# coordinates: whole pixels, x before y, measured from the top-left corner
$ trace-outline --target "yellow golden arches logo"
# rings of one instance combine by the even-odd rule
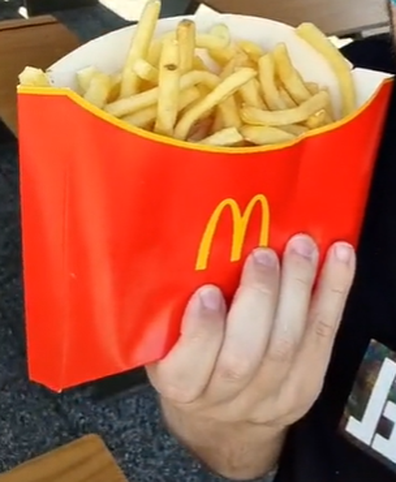
[[[259,246],[267,246],[269,237],[270,215],[270,211],[267,198],[263,194],[258,194],[251,199],[242,213],[238,204],[234,199],[230,198],[224,200],[219,204],[213,212],[205,229],[199,248],[195,268],[198,271],[207,269],[208,262],[213,241],[220,218],[227,207],[230,209],[233,223],[233,230],[230,261],[237,261],[241,259],[243,244],[245,239],[247,228],[249,222],[254,208],[258,204],[261,208],[261,226],[259,238]]]

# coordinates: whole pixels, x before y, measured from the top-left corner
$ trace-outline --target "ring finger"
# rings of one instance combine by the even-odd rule
[[[240,286],[235,296],[228,315],[224,340],[211,381],[204,396],[212,403],[221,402],[233,398],[243,390],[255,375],[262,361],[271,331],[277,301],[279,284],[279,262],[275,252],[269,249],[257,249],[246,261],[243,272]]]

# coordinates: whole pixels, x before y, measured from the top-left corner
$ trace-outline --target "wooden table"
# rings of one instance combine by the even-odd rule
[[[46,481],[57,482],[128,482],[112,455],[100,437],[96,435],[88,435],[82,438],[34,459],[29,461],[10,471],[0,475],[0,482],[42,482]]]
[[[29,16],[47,14],[56,11],[75,8],[96,5],[98,2],[98,0],[24,0],[24,5],[29,15]]]
[[[264,17],[277,20],[295,26],[302,22],[309,21],[313,22],[327,34],[340,36],[352,34],[386,25],[389,23],[385,0],[256,0],[205,0],[201,1],[191,1],[190,10],[196,8],[201,2],[220,12],[239,13]]]
[[[57,60],[79,46],[79,41],[70,31],[51,16],[43,16],[30,19],[13,20],[0,22],[0,63],[1,67],[0,84],[0,117],[13,133],[16,134],[17,128],[16,97],[16,89],[19,73],[28,65],[45,69]]]

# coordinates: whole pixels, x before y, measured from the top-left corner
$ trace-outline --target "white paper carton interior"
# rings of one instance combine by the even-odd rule
[[[325,59],[303,40],[298,37],[293,27],[271,20],[239,15],[222,15],[215,13],[206,13],[192,17],[188,17],[196,22],[198,31],[205,32],[211,27],[219,23],[225,23],[230,29],[233,39],[254,41],[267,50],[274,48],[277,43],[282,42],[286,44],[294,65],[306,81],[315,82],[322,86],[327,86],[330,90],[336,115],[339,116],[340,106],[339,88],[335,75]],[[105,73],[115,73],[121,69],[130,46],[136,26],[132,26],[115,31],[92,41],[84,45],[57,62],[49,69],[53,86],[60,87],[76,88],[75,79],[75,72],[89,66],[94,66]],[[391,76],[390,74],[357,68],[352,71],[356,83],[358,107],[362,105],[372,96],[383,81]],[[161,20],[158,24],[156,34],[158,36],[175,29],[182,17],[176,17]]]

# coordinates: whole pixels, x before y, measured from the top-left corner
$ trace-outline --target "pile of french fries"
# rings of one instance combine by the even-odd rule
[[[149,0],[137,27],[122,71],[111,75],[99,71],[93,66],[77,72],[78,93],[95,106],[133,126],[175,139],[214,146],[240,147],[275,144],[291,141],[311,130],[320,128],[336,121],[330,96],[327,87],[305,81],[294,67],[285,44],[280,43],[270,52],[265,52],[261,46],[249,41],[233,41],[227,25],[216,25],[206,33],[198,32],[194,21],[182,19],[176,29],[158,38],[154,36],[161,9],[161,0]],[[324,57],[337,76],[341,98],[342,116],[346,116],[356,109],[356,93],[350,67],[345,59],[321,31],[308,22],[296,28],[296,33]],[[28,67],[20,76],[20,85],[39,86],[50,86],[49,76],[41,70]]]

